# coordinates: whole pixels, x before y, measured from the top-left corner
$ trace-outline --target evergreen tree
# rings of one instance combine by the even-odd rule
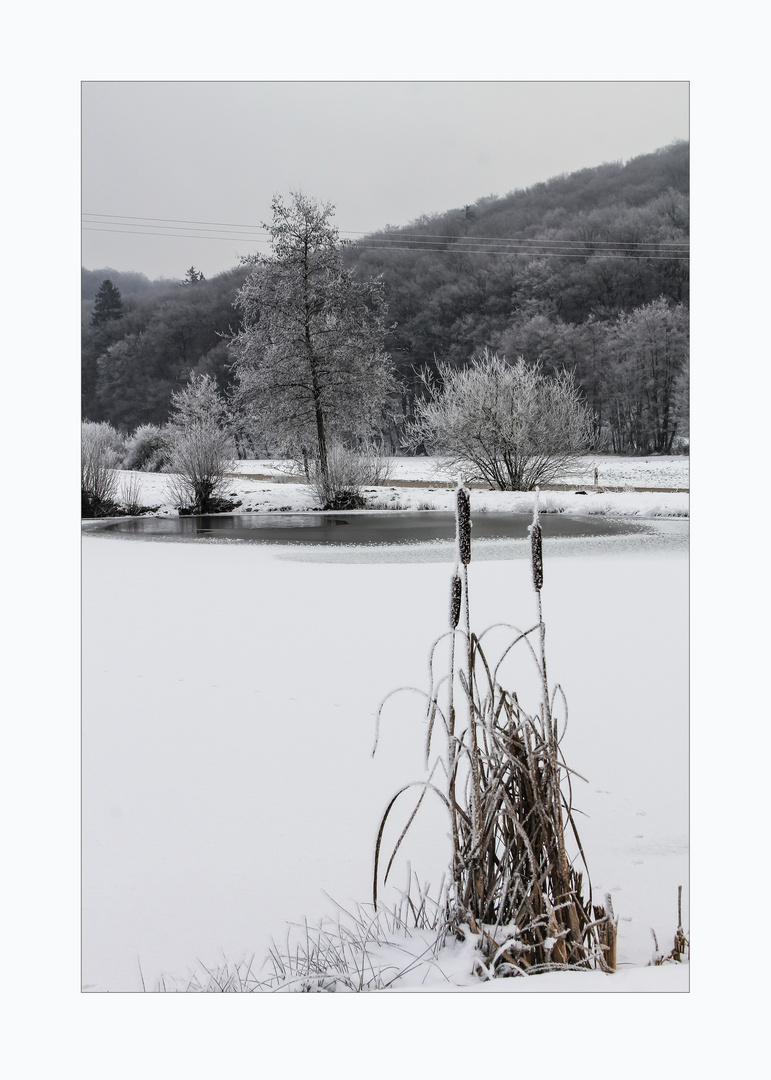
[[[185,279],[180,283],[185,286],[205,281],[205,278],[202,272],[198,271],[193,265],[186,272]]]
[[[114,319],[120,319],[123,315],[123,305],[120,292],[109,279],[105,279],[100,287],[95,299],[91,323],[92,326],[99,326]]]

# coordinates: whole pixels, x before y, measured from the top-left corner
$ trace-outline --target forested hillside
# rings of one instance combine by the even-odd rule
[[[107,420],[126,433],[144,423],[163,424],[168,418],[173,390],[180,390],[192,373],[210,373],[224,392],[230,379],[229,358],[225,337],[240,329],[239,315],[233,304],[236,293],[246,279],[247,269],[236,268],[205,281],[192,267],[182,283],[165,280],[151,282],[141,274],[122,274],[109,269],[97,271],[83,270],[82,333],[82,415],[91,420]],[[119,294],[119,307],[108,312],[106,318],[95,317],[95,303],[105,281],[110,281]]]
[[[386,341],[405,387],[403,410],[410,414],[419,371],[437,360],[462,365],[483,346],[500,351],[510,359],[541,360],[546,371],[565,366],[571,368],[615,449],[665,449],[677,405],[680,434],[687,430],[685,366],[687,340],[689,200],[689,146],[681,142],[656,153],[555,178],[501,198],[483,198],[473,205],[420,219],[405,228],[384,230],[353,245],[347,255],[363,275],[384,275],[390,320],[398,325]],[[667,356],[644,356],[646,339]],[[658,415],[648,424],[644,414],[653,408]]]
[[[395,450],[404,420],[412,415],[415,395],[423,392],[419,374],[439,361],[461,366],[483,348],[541,363],[547,372],[563,367],[571,369],[596,417],[597,431],[608,448],[621,452],[670,452],[687,432],[689,169],[689,144],[678,142],[655,153],[562,176],[500,198],[488,196],[471,205],[423,217],[401,228],[388,227],[345,247],[345,261],[361,280],[382,275],[391,331],[385,341],[399,376],[400,391],[388,437]],[[185,283],[149,282],[143,275],[84,270],[83,410],[90,419],[106,419],[127,431],[141,423],[164,423],[172,393],[194,372],[211,372],[224,390],[230,379],[228,350],[222,335],[240,329],[233,300],[248,271],[241,267],[204,282],[191,269]],[[94,307],[106,277],[119,290],[123,307],[95,324]]]

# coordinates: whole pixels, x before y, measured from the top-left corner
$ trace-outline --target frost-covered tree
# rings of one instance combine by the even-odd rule
[[[230,409],[220,393],[215,379],[208,373],[192,374],[184,388],[171,394],[171,412],[169,423],[172,428],[185,429],[198,422],[211,422],[225,431],[229,430],[231,423]]]
[[[677,436],[688,430],[688,367],[689,351],[688,312],[682,304],[671,305],[661,297],[653,302],[620,315],[609,336],[610,361],[606,372],[613,451],[624,453],[671,453]]]
[[[459,370],[438,364],[441,388],[428,387],[431,397],[416,404],[416,419],[409,431],[409,444],[412,448],[424,442],[433,452],[447,456],[470,479],[480,479],[501,490],[531,490],[537,485],[553,481],[580,455],[586,452],[592,443],[592,418],[573,382],[572,374],[564,371],[547,378],[539,364],[527,365],[521,356],[514,364],[485,349],[467,368]]]
[[[167,443],[171,447],[167,468],[173,475],[169,482],[170,495],[179,505],[199,513],[206,513],[215,509],[217,500],[223,495],[228,475],[232,469],[232,458],[229,409],[217,389],[215,380],[209,374],[193,375],[184,389],[172,394],[172,414],[167,430]]]
[[[270,232],[272,255],[245,260],[253,267],[235,302],[243,314],[244,329],[232,340],[238,384],[237,399],[262,435],[283,443],[297,456],[308,454],[318,461],[322,476],[328,473],[328,451],[331,444],[365,438],[379,428],[385,405],[394,385],[390,359],[384,350],[385,308],[381,281],[357,281],[353,273],[343,268],[338,230],[331,222],[334,208],[292,192],[290,205],[277,196],[272,203],[273,223],[263,226]]]

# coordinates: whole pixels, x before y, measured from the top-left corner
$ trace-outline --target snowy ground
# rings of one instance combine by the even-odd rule
[[[391,795],[406,781],[422,777],[421,743],[424,732],[418,697],[407,695],[385,715],[379,751],[372,759],[375,709],[385,693],[401,685],[425,687],[428,648],[445,627],[450,566],[414,548],[381,562],[346,554],[238,543],[161,544],[86,535],[83,539],[83,985],[92,990],[133,991],[154,988],[162,976],[182,987],[195,971],[252,959],[258,971],[272,940],[281,946],[289,923],[313,923],[370,899],[373,844],[378,821]],[[596,898],[610,891],[619,922],[619,973],[614,976],[561,974],[483,984],[474,981],[462,951],[393,985],[398,990],[490,989],[497,992],[647,992],[688,990],[688,964],[649,968],[655,930],[661,951],[669,951],[676,924],[677,886],[684,886],[684,926],[688,934],[688,595],[687,496],[623,493],[569,498],[623,500],[604,512],[670,516],[666,544],[632,547],[599,540],[588,545],[546,543],[544,599],[551,676],[565,687],[571,713],[563,750],[570,765],[588,779],[573,793]],[[534,603],[525,543],[508,548],[503,559],[479,543],[471,566],[472,618],[477,628],[503,620],[530,624]],[[446,858],[446,827],[441,814],[427,810],[405,854],[422,879],[438,883]],[[651,486],[681,486],[687,459],[673,458],[646,476]],[[473,492],[474,511],[488,504],[533,497]],[[258,492],[277,506],[293,485],[275,483]],[[443,501],[448,492],[416,489]],[[143,477],[150,488],[164,477]]]
[[[606,487],[632,487],[687,488],[689,483],[689,457],[682,455],[641,458],[592,455],[580,459],[575,469],[562,478],[562,482],[570,484],[593,485],[595,467],[598,473],[598,485]],[[457,473],[440,459],[430,459],[412,456],[391,458],[390,477],[397,486],[399,481],[434,480],[455,483]],[[256,471],[284,475],[292,469],[289,463],[272,460],[236,462],[236,470],[245,473]]]
[[[571,513],[655,517],[688,517],[688,457],[676,456],[657,458],[586,458],[574,476],[565,476],[565,482],[575,484],[575,490],[544,491],[541,497],[541,509]],[[317,505],[308,487],[298,479],[287,461],[234,461],[232,482],[226,488],[226,496],[242,502],[238,512],[295,511],[313,510]],[[454,508],[453,491],[457,477],[432,458],[397,458],[392,461],[389,483],[365,491],[371,509],[433,509],[448,510]],[[143,505],[158,507],[157,514],[174,516],[177,512],[167,495],[168,477],[163,474],[122,472],[118,493],[131,478],[140,484]],[[474,491],[476,511],[532,512],[533,494],[478,490]],[[593,487],[595,466],[599,474],[597,488]],[[409,486],[417,481],[429,486]]]

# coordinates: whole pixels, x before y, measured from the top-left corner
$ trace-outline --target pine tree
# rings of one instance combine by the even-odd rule
[[[123,314],[123,305],[120,292],[109,279],[105,279],[100,287],[95,298],[91,326],[99,326],[111,320],[121,318]]]
[[[206,280],[202,272],[198,271],[193,265],[186,272],[185,279],[180,283],[184,286],[200,283]]]

